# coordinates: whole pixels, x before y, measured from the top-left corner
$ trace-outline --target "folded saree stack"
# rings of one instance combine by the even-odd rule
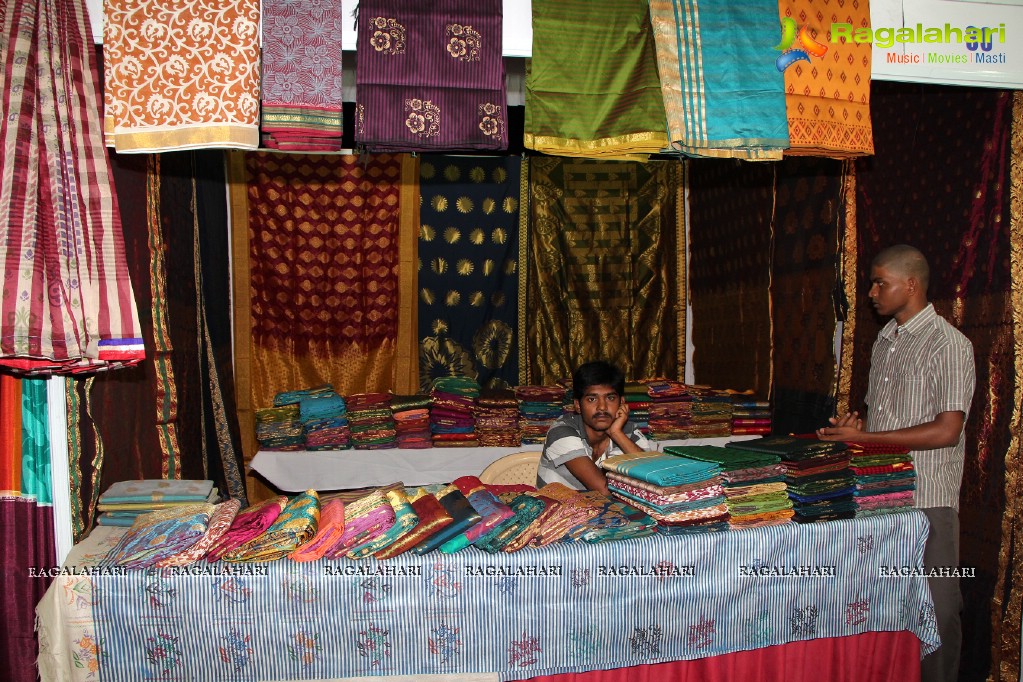
[[[571,542],[583,541],[589,543],[595,543],[641,537],[655,533],[658,523],[649,515],[637,508],[606,496],[596,491],[587,491],[580,494],[600,509],[597,515],[570,529],[560,541]]]
[[[669,446],[663,450],[669,454],[718,464],[721,469],[722,486],[729,514],[729,524],[733,527],[753,527],[786,523],[794,516],[793,505],[788,496],[785,480],[786,471],[777,455],[709,446]]]
[[[146,568],[154,566],[192,547],[206,535],[216,506],[206,503],[196,503],[172,507],[147,513],[138,517],[107,555],[104,561],[105,565],[116,565],[132,568]]]
[[[315,490],[309,490],[291,499],[273,522],[263,533],[224,553],[219,559],[230,562],[263,562],[277,560],[286,556],[311,539],[316,535],[321,511],[319,497]]]
[[[305,446],[307,450],[338,450],[348,448],[350,444],[351,431],[347,416],[347,406],[345,401],[338,393],[331,392],[304,398],[299,402],[300,414],[305,437]]]
[[[629,418],[645,436],[650,436],[649,420],[652,403],[645,383],[637,381],[631,381],[625,383],[625,392],[624,397],[629,407]]]
[[[679,440],[688,438],[690,425],[692,421],[692,397],[686,385],[676,381],[664,380],[655,380],[646,383],[649,402],[649,426],[650,436],[656,440]]]
[[[868,516],[900,510],[912,506],[914,501],[916,477],[914,464],[908,449],[900,446],[881,443],[857,443],[849,442],[850,468],[854,477],[855,488],[856,516]]]
[[[658,522],[658,532],[666,534],[689,532],[702,532],[727,528],[728,511],[720,480],[720,467],[716,463],[650,452],[614,455],[599,464],[607,473],[609,491],[614,498],[647,514]]]
[[[130,527],[138,517],[149,512],[203,502],[212,503],[218,501],[219,495],[211,480],[184,480],[144,479],[140,480],[115,482],[98,498],[97,509],[100,513],[97,519],[97,525]]]
[[[434,447],[475,447],[479,445],[474,414],[476,398],[480,395],[480,388],[476,380],[466,377],[449,376],[434,379],[431,385],[430,427]]]
[[[690,387],[690,392],[692,396],[692,417],[688,429],[690,437],[696,438],[719,437],[726,437],[731,435],[732,412],[732,400],[729,392],[699,387]]]
[[[779,455],[786,472],[786,486],[795,511],[793,519],[798,522],[809,522],[841,518],[851,518],[854,514],[856,506],[853,495],[855,489],[853,476],[849,469],[849,455],[847,446],[840,442],[819,441],[814,437],[784,436],[771,436],[753,440],[728,442],[725,447]]]
[[[732,424],[731,429],[732,435],[770,435],[772,427],[772,415],[770,402],[757,400],[751,395],[735,394],[732,398]]]
[[[256,436],[261,449],[270,450],[301,450],[305,444],[305,432],[301,421],[299,404],[293,404],[255,410],[256,430]]]
[[[483,389],[476,401],[476,428],[480,445],[484,447],[518,447],[521,443],[521,433],[519,427],[519,415],[518,402],[510,389]]]
[[[545,442],[547,432],[556,420],[561,417],[564,411],[564,403],[566,399],[566,389],[560,386],[520,386],[514,388],[514,394],[518,402],[521,434],[521,441],[523,445],[541,444]]]
[[[432,443],[429,420],[429,408],[431,401],[429,395],[391,395],[390,408],[395,426],[397,447],[405,449],[418,449],[431,447]]]
[[[360,449],[384,449],[396,447],[396,431],[393,416],[389,405],[390,395],[385,393],[369,392],[347,396],[348,418],[350,427],[353,447]]]

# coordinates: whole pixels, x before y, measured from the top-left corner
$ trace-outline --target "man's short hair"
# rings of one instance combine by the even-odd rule
[[[925,293],[927,291],[929,280],[929,266],[926,258],[921,251],[912,246],[902,244],[889,247],[880,252],[872,261],[872,267],[882,267],[896,272],[907,278],[915,277]]]
[[[574,399],[579,400],[586,394],[586,389],[593,386],[610,386],[620,395],[624,394],[625,377],[623,372],[616,366],[605,361],[592,361],[579,366],[573,374],[573,380],[572,391]]]

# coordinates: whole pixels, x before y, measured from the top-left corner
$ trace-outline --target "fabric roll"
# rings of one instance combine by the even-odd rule
[[[646,0],[534,0],[532,4],[533,40],[532,55],[526,75],[526,113],[524,143],[527,148],[558,156],[582,156],[594,158],[643,160],[668,146],[665,124],[664,102],[661,96],[649,10]]]
[[[203,558],[229,529],[240,509],[241,501],[236,499],[231,499],[215,506],[206,531],[200,539],[192,546],[178,553],[165,558],[153,565],[159,568],[189,565]]]
[[[783,74],[769,66],[776,61],[772,48],[778,41],[778,3],[774,0],[741,0],[737,2],[723,2],[691,0],[650,0],[650,11],[656,47],[656,56],[671,148],[680,153],[700,157],[737,158],[751,160],[780,160],[789,143]],[[749,64],[752,68],[735,68],[740,64]]]

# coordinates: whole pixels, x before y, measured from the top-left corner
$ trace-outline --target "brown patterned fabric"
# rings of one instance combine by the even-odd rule
[[[658,376],[677,378],[684,369],[677,340],[684,337],[684,318],[679,317],[679,307],[684,311],[684,265],[677,254],[685,254],[681,214],[681,165],[676,162],[641,163],[540,157],[530,160],[530,233],[528,237],[527,352],[523,359],[528,369],[524,384],[552,384],[584,362],[601,358],[617,363],[627,377]]]
[[[834,408],[835,353],[833,339],[836,321],[833,293],[837,282],[837,242],[843,226],[842,163],[825,159],[791,158],[778,165],[771,285],[771,306],[773,330],[773,427],[776,433],[807,433],[826,423]]]
[[[1002,534],[1003,515],[1018,519],[1020,498],[1006,499],[1006,486],[1019,472],[1006,469],[1015,382],[1019,381],[1014,357],[1012,260],[1019,259],[1019,235],[1010,235],[1010,133],[1012,94],[1001,90],[873,82],[872,99],[877,157],[857,161],[857,282],[856,329],[851,377],[851,407],[861,406],[866,389],[870,350],[880,324],[866,300],[871,259],[883,248],[895,243],[911,243],[923,251],[931,266],[929,297],[938,312],[973,341],[978,384],[966,428],[966,461],[961,492],[961,565],[976,568],[976,579],[961,581],[965,610],[963,616],[962,677],[980,679],[997,670],[1019,670],[1019,622],[1003,612],[994,592],[995,584],[1003,585],[1000,595],[1014,594],[1018,605],[1020,584],[1013,584],[1009,556],[1021,543]]]
[[[744,391],[750,389],[760,396],[768,396],[771,379],[770,263],[775,164],[758,164],[711,160],[690,161],[690,259],[689,280],[693,319],[692,341],[695,347],[693,358],[696,383]]]

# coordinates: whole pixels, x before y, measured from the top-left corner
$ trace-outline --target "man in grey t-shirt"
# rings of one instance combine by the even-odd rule
[[[856,412],[832,419],[831,426],[817,430],[821,440],[890,443],[910,448],[917,476],[914,505],[926,514],[931,526],[924,553],[924,568],[958,568],[959,556],[958,508],[965,453],[964,427],[975,387],[975,367],[972,342],[935,312],[926,295],[930,269],[921,251],[902,244],[885,249],[872,261],[870,299],[880,315],[894,318],[880,331],[873,348],[866,403],[868,414],[863,418]],[[922,682],[958,679],[961,637],[960,611],[962,603],[957,577],[930,577],[929,582],[935,605],[935,616],[942,642],[940,647],[921,661]]]
[[[618,368],[604,361],[596,361],[581,365],[573,374],[573,396],[577,414],[564,414],[548,431],[537,474],[537,487],[556,481],[579,490],[587,489],[607,493],[608,489],[604,472],[596,465],[610,455],[638,452],[649,449],[650,444],[636,425],[628,421],[629,409],[623,398],[624,388],[624,375]]]

